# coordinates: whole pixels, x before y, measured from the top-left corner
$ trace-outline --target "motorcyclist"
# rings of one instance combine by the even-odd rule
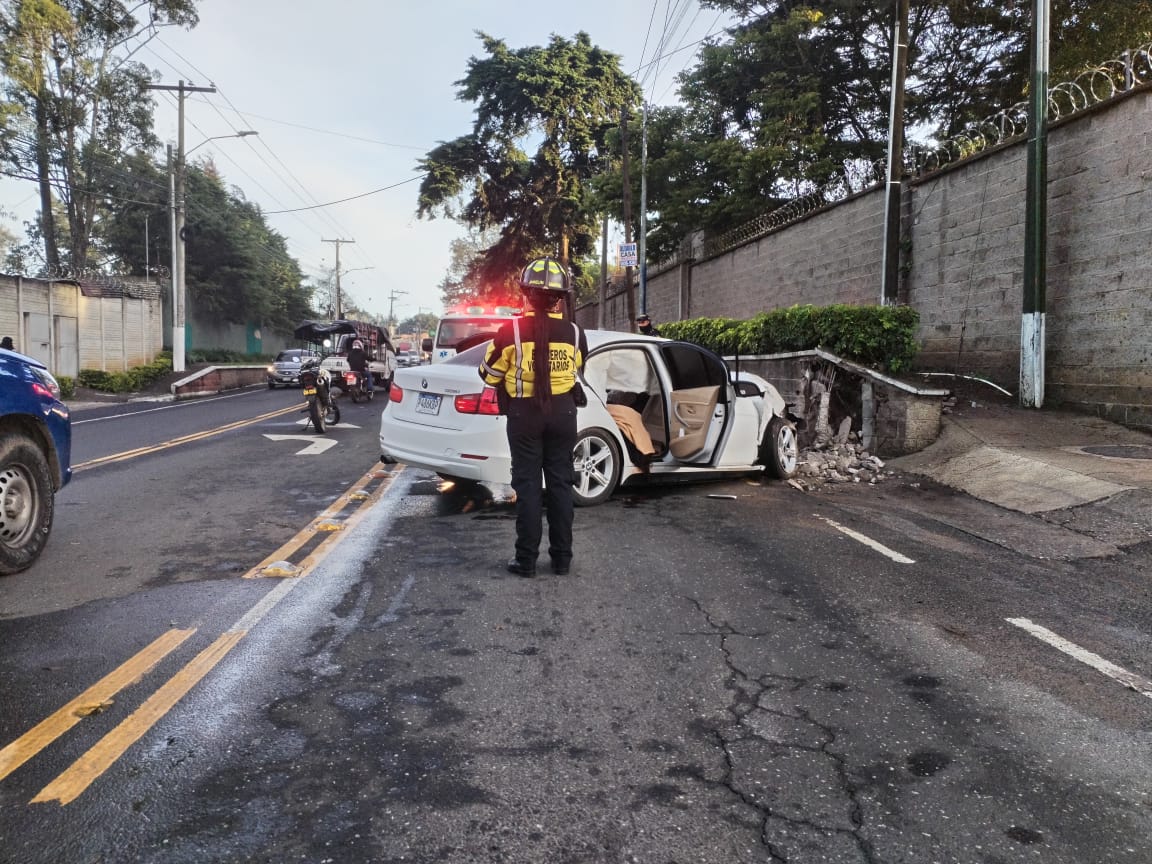
[[[368,393],[372,393],[372,379],[369,367],[369,356],[361,339],[355,338],[352,342],[347,355],[347,360],[350,370],[359,373],[364,391]]]

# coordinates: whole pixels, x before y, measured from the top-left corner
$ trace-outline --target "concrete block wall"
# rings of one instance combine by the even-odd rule
[[[876,303],[880,300],[882,237],[884,198],[882,190],[872,190],[816,212],[806,218],[714,258],[697,262],[691,268],[687,304],[676,302],[683,277],[679,266],[666,269],[648,279],[649,309],[658,321],[703,317],[747,318],[757,313],[799,304],[827,305],[835,303],[862,304]],[[677,314],[679,305],[686,306],[682,315]]]
[[[880,456],[891,457],[909,454],[923,449],[935,441],[940,433],[942,410],[942,400],[938,397],[922,397],[892,388],[876,386],[876,402],[874,425],[874,449]]]
[[[1087,409],[1127,425],[1152,429],[1152,91],[1144,90],[1106,112],[1094,113],[1052,135],[1049,197],[1048,330],[1047,385],[1052,397],[1067,405]]]
[[[1046,383],[1044,403],[1082,409],[1134,427],[1152,429],[1152,87],[1145,86],[1053,125],[1049,135]],[[903,216],[906,252],[902,261],[901,295],[920,315],[918,368],[984,376],[1014,393],[1018,391],[1026,206],[1026,143],[1021,139],[906,184]],[[870,304],[879,302],[884,193],[876,188],[715,257],[652,273],[648,280],[648,307],[659,322],[698,317],[743,317],[796,304]],[[594,306],[581,310],[595,320]]]
[[[969,162],[911,186],[906,217],[912,250],[906,280],[909,303],[920,315],[918,367],[979,374],[1014,390],[1018,371],[1022,300],[1025,199],[1025,150],[1019,146]]]

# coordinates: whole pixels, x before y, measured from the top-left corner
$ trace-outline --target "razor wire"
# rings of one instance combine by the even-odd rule
[[[43,265],[33,274],[21,273],[29,277],[49,281],[65,281],[78,283],[86,296],[109,298],[123,297],[133,299],[158,300],[162,295],[165,286],[162,281],[169,277],[169,269],[161,264],[151,268],[155,274],[155,281],[126,278],[129,274],[73,267],[68,265]]]

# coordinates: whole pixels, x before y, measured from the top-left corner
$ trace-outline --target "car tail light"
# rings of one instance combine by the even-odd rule
[[[402,401],[403,393],[402,389],[394,383],[393,383],[389,391],[389,398],[390,402],[399,403]]]
[[[454,404],[455,409],[458,413],[465,414],[498,415],[499,409],[496,390],[489,386],[484,388],[481,393],[467,394],[455,397]]]
[[[61,395],[61,390],[58,383],[52,375],[46,371],[38,369],[33,369],[33,374],[37,377],[38,381],[33,383],[32,388],[35,393],[40,396],[59,400]]]

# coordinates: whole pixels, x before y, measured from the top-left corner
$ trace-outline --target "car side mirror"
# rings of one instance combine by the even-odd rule
[[[740,379],[733,382],[734,389],[738,397],[762,396],[763,392],[755,382]]]
[[[432,339],[429,337],[422,339],[421,346],[422,350],[426,352],[431,352],[433,347]]]

